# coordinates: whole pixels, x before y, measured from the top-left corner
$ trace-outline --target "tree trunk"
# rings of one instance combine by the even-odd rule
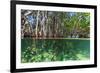
[[[37,17],[36,28],[36,33],[35,31],[36,35],[36,38],[38,38],[38,23],[39,13],[39,9],[37,12]]]

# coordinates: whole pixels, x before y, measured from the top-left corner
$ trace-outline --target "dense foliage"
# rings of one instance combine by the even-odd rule
[[[51,11],[47,11],[31,10],[20,10],[22,11],[21,14],[22,15],[21,18],[22,28],[21,26],[22,30],[21,32],[22,34],[22,38],[26,37],[39,38],[39,37],[46,38],[54,38],[54,37],[58,38],[62,37],[60,38],[89,38],[90,33],[89,29],[90,31],[90,13],[80,12],[63,12]]]

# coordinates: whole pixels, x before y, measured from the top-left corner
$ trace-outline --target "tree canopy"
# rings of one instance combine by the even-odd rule
[[[60,38],[89,38],[90,33],[89,29],[90,31],[90,13],[84,12],[62,12],[52,11],[48,11],[32,10],[21,10],[21,23],[22,29],[21,34],[22,32],[22,38],[28,37],[39,38],[55,38],[53,37]]]

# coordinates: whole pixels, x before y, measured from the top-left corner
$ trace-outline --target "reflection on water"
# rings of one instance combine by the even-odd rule
[[[44,62],[48,61],[46,62],[51,61],[60,61],[75,60],[88,60],[90,57],[90,40],[88,40],[82,39],[84,40],[78,39],[22,39],[21,42],[21,61],[22,63],[35,62]]]

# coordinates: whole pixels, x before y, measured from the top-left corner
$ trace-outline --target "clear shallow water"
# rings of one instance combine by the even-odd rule
[[[90,56],[90,40],[88,39],[89,40],[85,39],[22,39],[21,42],[21,62],[25,63],[30,62],[37,62],[52,61],[60,61],[75,60],[88,60]]]

